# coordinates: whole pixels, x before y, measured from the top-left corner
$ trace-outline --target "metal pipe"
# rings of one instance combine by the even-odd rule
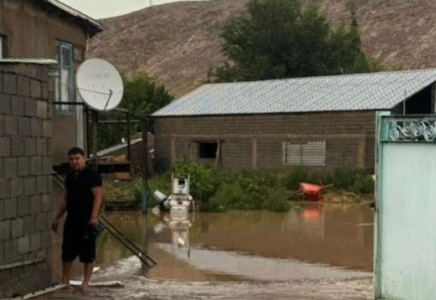
[[[133,174],[133,167],[131,149],[131,136],[130,117],[130,112],[128,112],[127,115],[127,160],[129,161],[130,173],[132,176]]]
[[[144,120],[142,123],[142,155],[143,159],[142,170],[142,179],[143,185],[142,190],[143,188],[142,197],[142,203],[143,213],[147,215],[148,207],[148,143],[147,139],[148,135],[148,122]]]
[[[93,127],[92,125],[93,131],[93,154],[94,164],[93,166],[97,172],[98,170],[98,164],[97,160],[98,144],[97,146],[98,140],[98,130],[97,126],[98,120],[98,113],[97,111],[93,111]]]

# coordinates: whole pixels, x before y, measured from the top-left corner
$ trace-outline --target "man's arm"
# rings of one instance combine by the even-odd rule
[[[65,213],[67,209],[67,195],[65,192],[64,195],[58,209],[58,211],[52,224],[52,228],[56,233],[58,227],[59,221]]]
[[[93,209],[91,218],[90,223],[92,226],[96,227],[98,224],[98,216],[100,209],[102,201],[102,190],[101,186],[97,186],[99,187],[94,187],[92,190],[94,197]]]

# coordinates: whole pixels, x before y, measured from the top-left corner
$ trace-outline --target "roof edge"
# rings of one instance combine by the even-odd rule
[[[103,31],[102,25],[96,20],[74,8],[57,0],[38,0],[37,2],[41,5],[45,4],[55,8],[75,18],[77,18],[83,27],[83,28],[91,37],[100,32]]]

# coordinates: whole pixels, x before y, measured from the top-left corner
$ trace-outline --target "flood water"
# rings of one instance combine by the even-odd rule
[[[140,247],[147,250],[149,255],[159,264],[146,276],[150,278],[189,281],[230,281],[261,280],[336,279],[360,277],[369,275],[373,267],[373,213],[368,204],[348,206],[309,203],[293,207],[288,213],[276,213],[264,211],[254,212],[198,213],[186,219],[171,219],[169,215],[156,216],[150,213],[146,218],[141,212],[124,212],[106,213],[107,218]],[[117,261],[117,273],[114,277],[140,269],[140,261],[108,233],[104,232],[99,240],[97,265],[108,266]],[[76,267],[74,273],[79,275],[82,270]],[[59,254],[55,248],[54,261]]]

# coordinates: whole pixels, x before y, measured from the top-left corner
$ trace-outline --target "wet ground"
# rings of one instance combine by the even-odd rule
[[[168,216],[158,217],[150,214],[147,219],[140,213],[111,213],[106,216],[127,236],[145,249],[159,264],[145,276],[140,276],[141,263],[107,233],[102,234],[99,243],[98,269],[94,276],[95,281],[121,280],[126,287],[119,289],[109,289],[95,288],[88,299],[270,299],[372,299],[373,213],[367,204],[354,206],[320,205],[295,206],[289,213],[253,212],[234,212],[219,214],[198,213],[187,219],[175,219]],[[54,299],[69,298],[59,293]],[[81,269],[75,269],[75,274],[80,274]]]

